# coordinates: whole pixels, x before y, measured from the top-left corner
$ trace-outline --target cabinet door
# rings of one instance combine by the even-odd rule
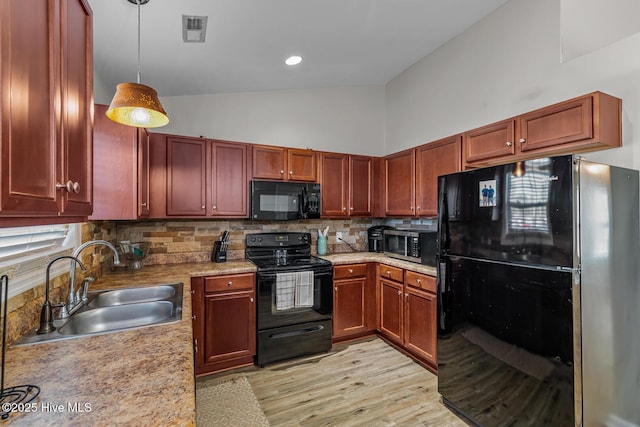
[[[321,165],[321,174],[320,178],[321,190],[321,215],[328,217],[345,217],[349,215],[348,204],[348,178],[349,156],[344,154],[334,153],[320,153]]]
[[[206,178],[207,174],[206,155],[206,140],[198,139],[191,139],[168,137],[167,142],[167,168],[166,172],[167,178],[166,184],[167,204],[167,215],[188,216],[206,216]]]
[[[148,217],[150,213],[150,203],[149,199],[150,187],[149,179],[150,169],[150,154],[149,150],[150,138],[149,134],[146,129],[140,127],[137,131],[137,175],[138,179],[137,186],[137,213],[138,217]]]
[[[336,338],[363,333],[368,331],[368,326],[366,321],[365,302],[366,277],[359,278],[339,280],[334,281],[334,300],[333,323],[333,337]]]
[[[355,156],[353,155],[349,157],[349,169],[350,173],[349,178],[349,208],[351,216],[372,216],[373,180],[373,158],[365,156]],[[323,186],[322,191],[325,191]]]
[[[416,174],[416,211],[419,216],[436,216],[438,205],[438,185],[437,178],[441,175],[457,172],[461,170],[461,153],[462,135],[455,136],[421,146],[416,149],[416,163],[417,167]]]
[[[435,295],[406,285],[405,290],[404,335],[404,344],[405,348],[414,354],[436,365],[436,343],[437,339],[436,334],[437,308]]]
[[[95,112],[94,121],[94,182],[93,186],[95,191],[93,214],[88,218],[94,220],[129,220],[137,218],[137,195],[136,189],[138,185],[137,158],[137,129],[116,123],[106,117],[107,105],[96,104],[94,108]]]
[[[411,216],[415,215],[415,150],[412,149],[391,155],[384,158],[385,168],[385,184],[384,188],[385,198],[385,215],[396,215]]]
[[[255,356],[256,336],[254,290],[223,293],[205,294],[204,301],[204,342],[199,346],[202,353],[202,360],[204,364],[213,363],[235,358]]]
[[[279,180],[286,179],[285,170],[286,154],[286,149],[281,147],[256,145],[252,145],[252,174],[254,179],[277,179]]]
[[[380,295],[380,332],[389,339],[399,344],[402,344],[403,328],[403,284],[396,283],[379,277]]]
[[[57,215],[61,207],[62,190],[56,190],[58,165],[62,158],[61,138],[58,134],[57,115],[53,99],[57,89],[58,21],[55,17],[58,12],[56,2],[27,2],[23,0],[0,0],[0,114],[0,212],[4,215]]]
[[[463,151],[466,164],[483,161],[497,159],[514,155],[516,153],[515,134],[515,119],[509,119],[464,133]]]
[[[589,139],[593,137],[593,106],[591,95],[551,106],[520,116],[520,136],[518,144],[522,152],[537,150]]]
[[[248,190],[247,167],[247,145],[239,143],[233,143],[218,141],[211,141],[211,186],[212,190],[211,203],[211,212],[212,216],[243,217],[248,217]]]
[[[317,178],[317,155],[313,150],[297,149],[293,149],[289,148],[287,151],[288,180],[316,182]]]
[[[92,213],[93,182],[92,126],[93,75],[92,22],[91,11],[85,0],[65,0],[61,2],[62,76],[62,132],[64,147],[63,175],[61,180],[74,182],[74,191],[65,191],[64,205],[62,211],[66,215],[81,215],[86,216]]]

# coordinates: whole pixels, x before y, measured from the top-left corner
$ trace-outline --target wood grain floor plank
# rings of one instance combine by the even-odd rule
[[[203,378],[221,378],[243,375],[247,377],[264,413],[272,426],[292,427],[297,426],[313,427],[334,426],[348,427],[363,426],[432,426],[459,427],[468,425],[443,406],[437,391],[437,377],[378,338],[369,338],[358,342],[337,344],[330,352],[290,361],[268,365],[264,368],[250,367]]]

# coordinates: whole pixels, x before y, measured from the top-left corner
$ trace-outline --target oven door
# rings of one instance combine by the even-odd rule
[[[332,294],[333,278],[331,267],[327,268],[265,272],[257,272],[257,327],[258,331],[289,325],[331,319],[333,302]]]

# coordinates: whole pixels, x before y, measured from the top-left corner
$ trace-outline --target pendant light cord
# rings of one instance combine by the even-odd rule
[[[137,0],[138,12],[138,22],[137,43],[137,58],[138,62],[137,77],[137,83],[139,84],[141,83],[140,58],[140,12],[141,0]]]

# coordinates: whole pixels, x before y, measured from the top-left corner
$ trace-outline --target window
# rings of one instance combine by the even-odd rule
[[[57,256],[71,254],[72,250],[80,244],[80,224],[63,224],[40,226],[4,228],[0,228],[0,274],[7,274],[9,278],[9,298],[19,294],[40,284],[45,281],[45,271],[48,263]],[[50,273],[52,278],[69,271],[70,263],[58,262],[52,266]]]

